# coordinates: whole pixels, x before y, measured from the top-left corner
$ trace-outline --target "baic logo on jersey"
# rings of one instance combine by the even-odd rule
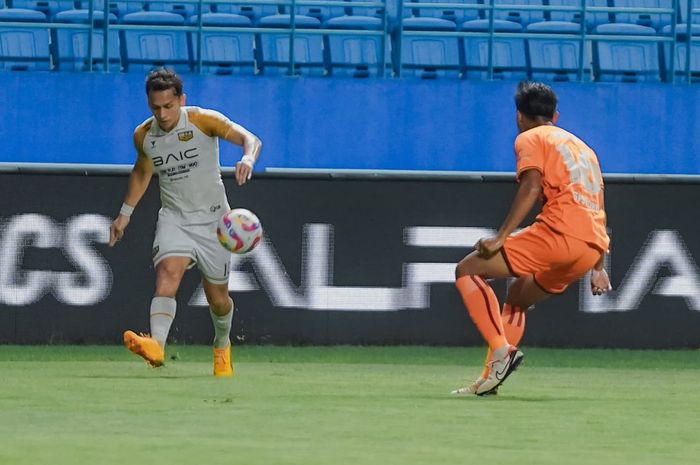
[[[164,156],[157,155],[153,157],[153,163],[155,167],[169,164],[171,162],[178,162],[182,161],[186,159],[191,159],[195,158],[199,156],[199,154],[196,147],[184,151],[180,151],[177,153],[170,153]]]
[[[185,131],[182,131],[177,133],[178,139],[183,142],[187,142],[193,138],[193,131],[189,130]]]

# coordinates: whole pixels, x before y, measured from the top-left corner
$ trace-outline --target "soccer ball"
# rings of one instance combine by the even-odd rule
[[[260,222],[257,216],[247,209],[238,208],[226,212],[220,219],[217,226],[217,236],[222,246],[231,252],[238,254],[244,254],[254,249],[262,238],[263,230]]]

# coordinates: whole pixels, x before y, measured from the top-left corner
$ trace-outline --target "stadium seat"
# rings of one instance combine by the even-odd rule
[[[581,24],[582,12],[576,11],[560,11],[550,10],[546,16],[548,20]],[[591,30],[601,24],[605,24],[613,22],[612,15],[607,12],[595,12],[585,11],[585,21],[587,30]],[[574,7],[580,8],[581,4],[581,0],[548,0],[549,6]],[[587,8],[592,7],[608,7],[608,0],[585,0],[585,5]]]
[[[265,28],[270,28],[270,32],[259,33],[257,37],[258,43],[256,48],[260,51],[257,59],[263,74],[288,74],[290,58],[290,32],[274,31],[276,29],[288,29],[291,24],[291,16],[286,14],[261,17],[258,26]],[[294,51],[295,73],[307,75],[326,75],[327,60],[324,55],[323,38],[321,34],[312,34],[297,32],[294,39]],[[297,29],[319,29],[321,25],[319,19],[301,15],[295,17]]]
[[[493,53],[493,79],[521,79],[527,76],[526,56],[524,40],[519,38],[504,38],[494,37],[492,45]],[[483,37],[464,37],[464,46],[466,70],[465,76],[469,78],[488,79],[489,38]],[[522,32],[522,26],[516,22],[501,20],[494,20],[494,32]],[[462,30],[466,32],[484,32],[489,30],[489,20],[476,20],[462,23]]]
[[[30,23],[45,22],[46,18],[45,14],[38,11],[22,9],[0,9],[0,69],[7,71],[38,71],[50,69],[49,28],[11,27],[3,26],[2,22],[26,22]]]
[[[688,70],[686,64],[688,56],[687,32],[688,24],[676,24],[676,34],[677,40],[674,53],[675,59],[674,67],[676,76],[684,79],[687,75]],[[690,55],[690,76],[692,84],[700,82],[700,42],[691,42]],[[670,76],[671,53],[671,43],[664,43],[663,49],[664,53],[664,65],[667,72]],[[691,36],[700,36],[700,24],[691,24]],[[672,26],[669,25],[663,28],[663,34],[670,36],[672,33]]]
[[[402,35],[401,54],[401,72],[403,76],[413,76],[425,79],[433,79],[439,76],[448,76],[459,77],[464,67],[460,43],[457,37],[432,36],[428,34],[421,34],[439,31],[456,31],[456,23],[444,19],[428,17],[412,17],[403,20],[403,29],[410,33]]]
[[[145,4],[141,1],[130,1],[125,0],[121,1],[108,1],[108,12],[113,14],[120,18],[129,13],[143,11]],[[94,0],[94,8],[100,11],[104,11],[105,0]],[[82,0],[77,3],[80,9],[88,10],[90,7],[90,2],[87,0]]]
[[[147,72],[154,67],[165,66],[173,67],[178,72],[189,72],[191,68],[191,56],[185,31],[176,31],[164,29],[153,30],[133,29],[121,30],[122,64],[125,71],[138,71]],[[184,18],[177,14],[165,12],[138,12],[125,15],[122,22],[125,25],[178,26],[184,26]]]
[[[531,7],[539,7],[543,6],[542,0],[493,0],[495,6],[508,6],[508,9],[502,10],[494,9],[494,19],[514,22],[524,27],[531,23],[545,21],[544,10],[528,9],[517,9],[519,5]],[[489,18],[487,9],[485,19]]]
[[[458,24],[465,21],[485,18],[484,11],[476,8],[472,9],[466,9],[441,6],[442,7],[424,8],[415,9],[415,16],[438,18],[447,20]],[[449,3],[453,3],[458,6],[471,5],[477,6],[482,3],[478,0],[464,0],[460,1],[452,0],[412,0],[427,4],[436,3],[442,4]]]
[[[653,28],[659,30],[664,26],[671,24],[674,20],[671,13],[662,14],[636,13],[614,12],[613,15],[615,23],[623,23],[636,24]],[[673,0],[612,0],[615,8],[658,8],[673,9]],[[681,3],[688,0],[680,0]]]
[[[659,46],[658,42],[640,42],[617,40],[594,40],[592,45],[593,67],[594,78],[598,81],[612,81],[627,82],[660,81]],[[627,24],[605,24],[595,28],[595,34],[618,36],[655,36],[656,32],[653,28],[639,25]]]
[[[330,72],[334,75],[348,75],[354,77],[367,77],[378,74],[380,68],[389,57],[389,40],[386,41],[384,63],[381,58],[383,36],[374,36],[343,34],[328,34],[327,38],[329,46],[330,66]],[[383,31],[383,24],[380,18],[364,16],[351,16],[347,15],[330,19],[326,24],[327,29],[354,30],[366,30]]]
[[[210,4],[211,12],[237,14],[248,17],[255,25],[262,17],[280,14],[280,6],[273,4],[251,4],[229,3],[224,0]]]
[[[7,5],[11,8],[35,10],[44,13],[49,19],[58,12],[63,11],[70,10],[75,8],[75,4],[73,0],[9,0]]]
[[[62,70],[81,71],[89,69],[88,50],[89,31],[78,29],[52,29],[54,56],[55,69]],[[92,58],[94,70],[104,70],[104,49],[103,11],[94,11],[94,27],[92,35]],[[120,57],[119,36],[117,30],[110,30],[108,38],[108,54],[109,68],[116,71],[120,70]],[[54,23],[89,24],[89,12],[85,10],[61,11],[54,18]],[[113,14],[109,14],[110,23],[117,23],[117,17]]]
[[[532,78],[539,80],[564,81],[572,81],[578,79],[581,40],[575,39],[563,39],[529,38],[526,39],[529,67],[529,73]],[[548,33],[553,34],[581,34],[581,25],[569,22],[547,21],[528,25],[526,32],[542,34]],[[587,42],[588,46],[584,45],[585,54],[584,61],[584,73],[590,73],[590,42]]]
[[[254,33],[250,33],[234,31],[202,31],[202,44],[201,48],[203,72],[213,74],[225,75],[230,74],[255,74],[254,49]],[[202,16],[202,26],[229,27],[251,27],[252,23],[249,18],[241,15],[222,13],[207,13]],[[198,58],[198,34],[195,32],[191,33],[195,62]],[[200,17],[196,15],[190,19],[190,24],[197,25]]]
[[[185,3],[167,2],[151,1],[146,1],[145,8],[148,11],[163,11],[178,14],[186,18],[188,18],[198,13],[199,3]],[[204,13],[208,13],[210,10],[210,5],[207,3],[202,3],[201,7]]]
[[[384,15],[384,10],[387,9],[387,16],[391,23],[391,17],[396,18],[396,11],[397,5],[396,1],[390,0],[371,0],[377,3],[384,4],[370,7],[363,7],[353,6],[353,2],[359,2],[363,0],[346,0],[350,5],[349,12],[344,13],[351,16],[371,17],[382,18]],[[336,10],[331,10],[331,16],[336,17]]]

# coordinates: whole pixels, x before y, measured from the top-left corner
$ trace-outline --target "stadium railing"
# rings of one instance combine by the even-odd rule
[[[525,0],[473,0],[469,3],[399,0],[395,5],[390,1],[247,0],[184,0],[178,1],[152,0],[141,3],[162,12],[172,4],[193,6],[180,24],[129,24],[112,13],[109,6],[98,11],[95,0],[72,3],[77,7],[85,7],[85,24],[62,22],[53,14],[47,21],[13,20],[12,16],[0,17],[0,33],[17,28],[55,31],[64,30],[81,30],[87,33],[86,43],[84,71],[122,71],[125,45],[121,39],[121,66],[109,55],[113,49],[113,31],[158,31],[187,34],[189,51],[184,70],[199,73],[210,72],[202,52],[203,34],[218,32],[255,35],[255,53],[252,74],[263,74],[260,36],[286,36],[285,75],[298,75],[304,67],[300,61],[298,39],[302,37],[320,36],[323,41],[322,75],[333,74],[334,66],[330,58],[329,36],[367,38],[376,41],[375,73],[366,72],[367,63],[360,63],[351,75],[355,77],[400,77],[412,68],[405,63],[404,43],[415,38],[456,41],[459,56],[454,65],[448,63],[444,68],[461,78],[472,78],[476,73],[482,80],[503,77],[530,77],[539,70],[531,65],[528,47],[529,41],[548,40],[576,43],[576,67],[566,66],[559,77],[563,80],[596,81],[610,78],[622,81],[648,80],[643,73],[650,71],[649,79],[667,82],[700,82],[700,69],[693,69],[694,48],[700,39],[700,27],[692,21],[700,12],[696,0],[658,0],[657,4],[667,3],[670,7],[626,6],[615,6],[615,0],[605,0],[608,6],[592,6],[581,0],[574,6],[551,0],[541,3]],[[658,52],[658,69],[631,71],[616,68],[601,70],[596,60],[597,47],[605,43],[639,45],[652,44]],[[213,10],[212,6],[245,5],[255,7],[276,7],[280,21],[265,26],[257,17],[249,26],[226,26],[208,25],[203,15]],[[537,28],[497,18],[510,11],[541,12],[545,20],[539,24],[555,23],[549,19],[554,13],[577,15],[563,32],[540,32]],[[509,75],[495,58],[500,58],[496,50],[508,40],[523,40],[526,64]],[[314,9],[343,9],[349,22],[333,27],[326,18],[309,28],[308,12]],[[455,21],[445,27],[450,21],[440,17],[439,11],[475,11],[481,22],[475,27]],[[485,51],[485,63],[473,64],[465,56],[465,41],[483,41],[478,48]],[[347,12],[355,8],[374,11],[375,23],[357,24]],[[10,62],[28,63],[45,61],[45,57],[13,56],[0,49],[0,65]],[[613,21],[590,28],[587,17],[606,13]],[[441,75],[439,62],[418,75],[423,78],[434,78]],[[52,39],[48,70],[60,69]],[[651,17],[669,17],[657,30],[646,25]],[[615,14],[626,17],[645,18],[634,24],[614,21]],[[146,60],[146,65],[168,64],[166,60]],[[8,6],[0,12],[12,10],[13,2],[7,0]],[[412,21],[423,17],[443,20]],[[366,45],[359,44],[355,49],[367,51]],[[33,69],[20,65],[16,69]],[[340,64],[352,67],[353,62]],[[503,24],[518,26],[502,28]],[[599,27],[612,24],[619,27]],[[187,23],[185,18],[196,19]],[[456,49],[450,45],[450,53]]]

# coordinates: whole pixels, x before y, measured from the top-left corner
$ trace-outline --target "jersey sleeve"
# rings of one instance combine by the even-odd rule
[[[194,107],[189,110],[189,117],[191,122],[207,135],[211,137],[216,137],[226,139],[231,131],[234,130],[235,124],[224,115],[218,111]]]
[[[515,141],[516,169],[516,178],[519,180],[522,173],[527,170],[531,169],[535,169],[544,175],[544,162],[545,156],[541,141],[536,132],[528,131],[519,135]]]
[[[138,157],[147,157],[144,151],[143,146],[144,141],[147,133],[150,128],[152,121],[149,119],[140,125],[136,127],[134,131],[133,138],[134,147],[136,151]]]

